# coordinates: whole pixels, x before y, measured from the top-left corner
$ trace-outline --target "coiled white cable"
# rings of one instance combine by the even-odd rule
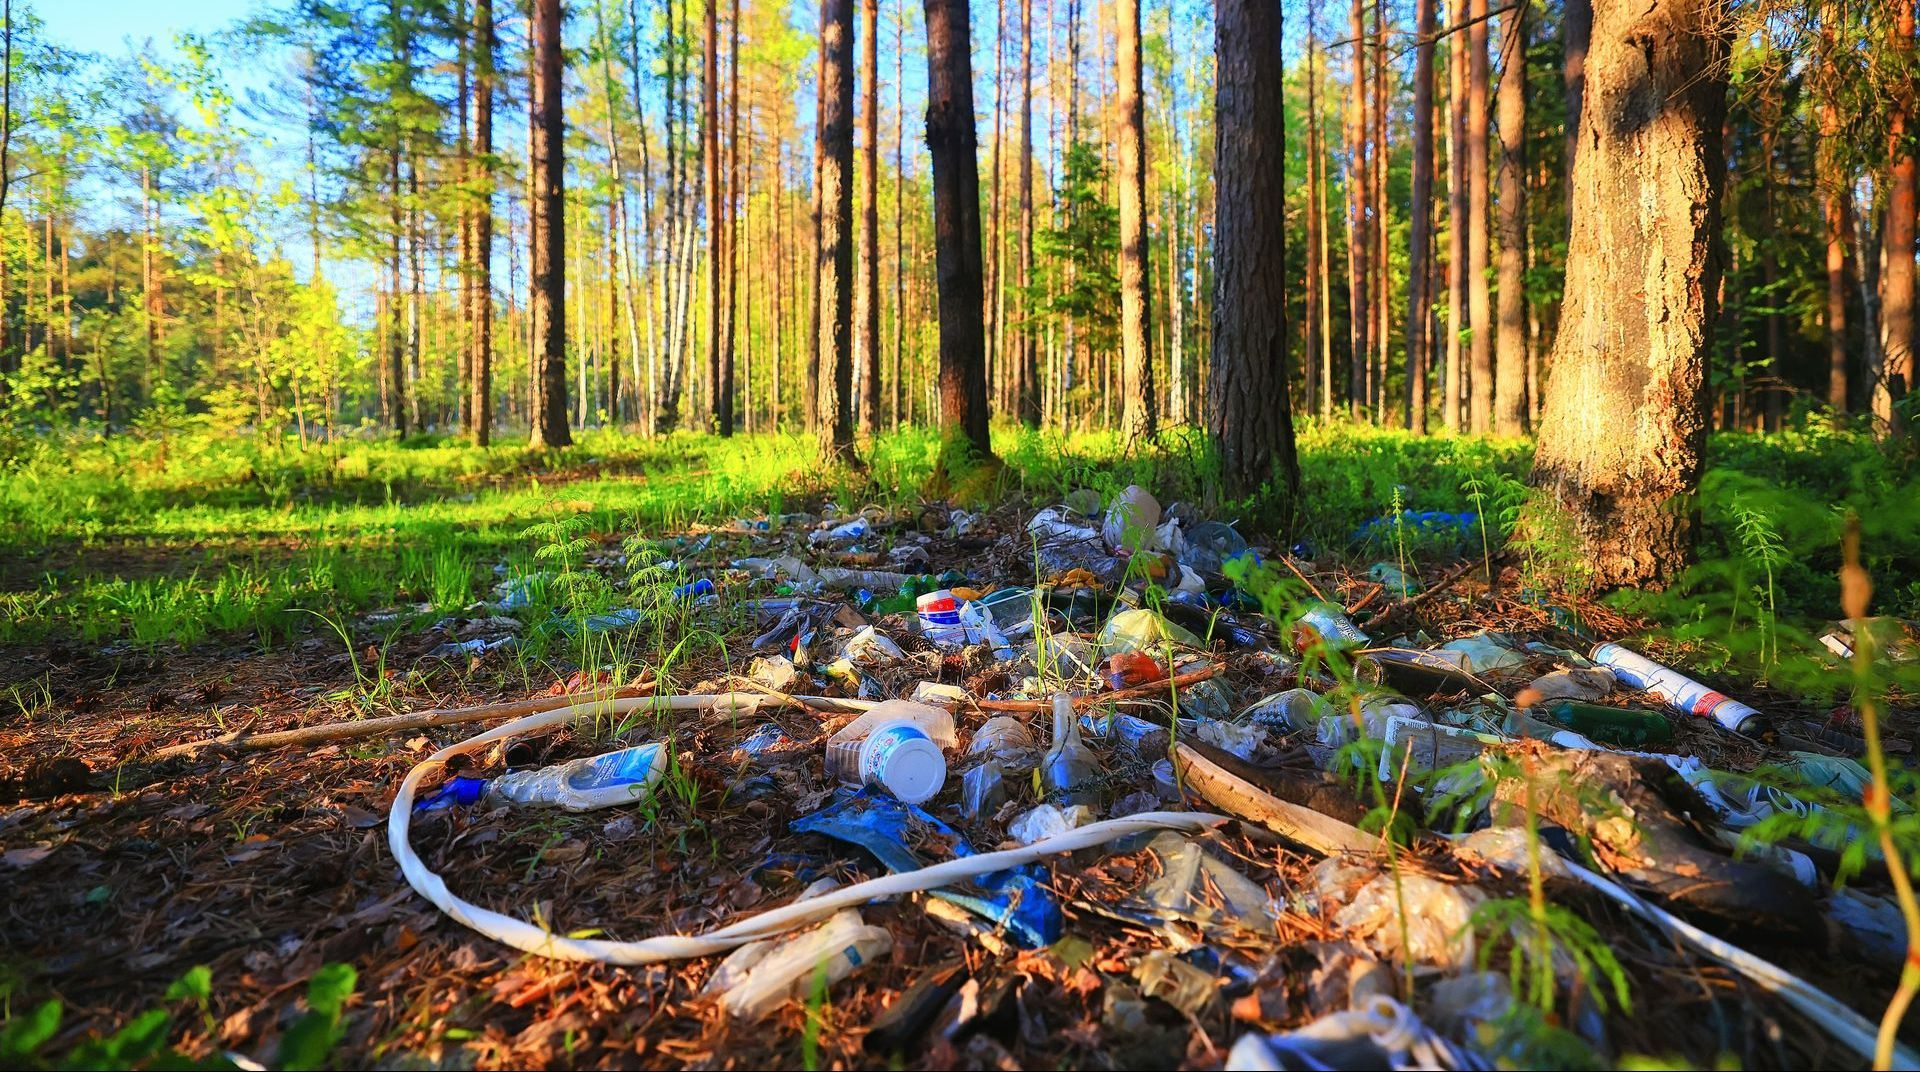
[[[400,786],[388,815],[389,846],[410,886],[455,921],[524,952],[555,959],[638,965],[716,954],[826,918],[842,908],[882,898],[944,886],[1053,855],[1101,845],[1132,834],[1167,829],[1195,834],[1228,821],[1221,815],[1186,812],[1149,812],[1091,824],[1017,849],[985,853],[943,862],[914,871],[887,875],[765,912],[699,935],[660,935],[636,941],[569,938],[514,917],[490,910],[458,897],[410,848],[409,831],[416,791],[423,780],[454,756],[474,752],[498,740],[578,722],[641,711],[732,710],[750,714],[764,698],[752,694],[726,693],[706,696],[634,697],[594,701],[522,717],[442,749],[412,768]]]

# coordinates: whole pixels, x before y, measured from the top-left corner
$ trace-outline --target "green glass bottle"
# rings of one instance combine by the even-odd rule
[[[1579,733],[1598,743],[1630,748],[1671,741],[1673,726],[1663,714],[1650,710],[1621,708],[1561,699],[1533,706],[1526,711],[1535,718]]]

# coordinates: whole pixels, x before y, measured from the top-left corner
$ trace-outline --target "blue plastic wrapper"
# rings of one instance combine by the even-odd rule
[[[1473,512],[1417,511],[1405,510],[1398,515],[1398,524],[1414,531],[1430,534],[1449,532],[1463,539],[1478,533],[1479,514]],[[1388,514],[1366,522],[1351,535],[1355,544],[1365,544],[1375,540],[1391,540],[1396,526],[1396,515]]]
[[[457,776],[442,785],[439,789],[425,797],[416,800],[414,807],[415,812],[428,812],[473,805],[481,799],[490,783],[490,779],[466,776]]]
[[[955,857],[973,856],[973,850],[958,833],[922,809],[869,789],[853,794],[790,824],[794,832],[817,833],[864,848],[893,873],[917,870],[927,865],[909,849],[905,838],[909,820],[916,820],[950,841]],[[1062,936],[1064,924],[1061,908],[1046,884],[1047,874],[1039,865],[1030,864],[975,877],[971,890],[945,888],[927,891],[933,896],[949,901],[1001,927],[1021,946],[1034,949],[1050,945]]]

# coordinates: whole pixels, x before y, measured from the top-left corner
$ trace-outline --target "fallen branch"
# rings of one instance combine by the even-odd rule
[[[527,716],[579,704],[651,695],[657,683],[650,680],[618,688],[542,697],[456,709],[436,709],[398,714],[379,718],[327,723],[259,734],[241,732],[170,746],[155,753],[156,760],[211,748],[229,751],[258,751],[293,745],[306,745],[384,735],[443,726]]]
[[[1373,852],[1381,847],[1380,839],[1340,820],[1278,798],[1204,756],[1189,743],[1175,743],[1173,759],[1180,782],[1223,811],[1257,823],[1272,831],[1324,855]]]
[[[1456,582],[1483,563],[1469,560],[1445,576],[1431,587],[1413,596],[1399,601],[1374,614],[1364,624],[1364,628],[1370,631],[1377,631],[1397,618],[1452,587]],[[1494,562],[1499,562],[1503,555],[1495,555]]]
[[[1223,667],[1218,663],[1184,673],[1172,678],[1124,689],[1072,698],[1075,710],[1096,707],[1119,701],[1160,696],[1215,676]],[[1011,712],[1050,712],[1052,708],[1051,700],[977,700],[973,704],[981,710]]]

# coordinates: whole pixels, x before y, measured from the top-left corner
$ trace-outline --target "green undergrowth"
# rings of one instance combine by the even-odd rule
[[[860,466],[821,466],[813,438],[795,433],[722,438],[693,432],[657,437],[590,429],[569,449],[535,453],[513,439],[483,450],[441,437],[353,438],[301,448],[294,440],[214,434],[187,424],[145,433],[68,433],[17,439],[0,474],[0,644],[63,636],[91,642],[192,643],[224,637],[272,645],[314,629],[314,619],[398,604],[440,614],[486,597],[496,580],[540,572],[525,530],[563,502],[588,539],[654,537],[697,524],[818,507],[903,506],[938,497],[977,507],[1018,500],[1041,505],[1082,486],[1109,494],[1133,482],[1221,521],[1257,516],[1259,503],[1223,501],[1205,436],[1181,428],[1129,448],[1113,433],[1054,434],[1001,426],[994,437],[1002,467],[958,474],[937,432],[906,428],[865,445]],[[1715,436],[1701,497],[1703,564],[1667,594],[1629,596],[1629,602],[1729,663],[1747,657],[1745,649],[1791,650],[1834,603],[1839,524],[1849,508],[1862,516],[1869,562],[1890,613],[1920,615],[1920,484],[1868,437],[1810,427],[1771,436]],[[1343,423],[1305,425],[1298,436],[1303,496],[1294,540],[1302,550],[1408,563],[1498,552],[1530,499],[1523,482],[1532,457],[1528,441],[1413,435]],[[1578,578],[1579,558],[1553,545],[1549,515],[1519,556],[1530,584],[1549,589]],[[1433,530],[1386,520],[1355,541],[1365,524],[1402,512],[1480,513],[1478,525]]]

